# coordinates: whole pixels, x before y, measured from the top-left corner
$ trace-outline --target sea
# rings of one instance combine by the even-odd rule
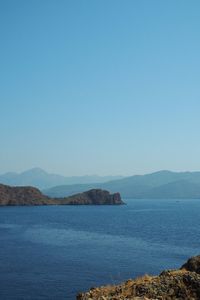
[[[48,299],[63,300],[76,299],[77,293],[85,291],[92,287],[110,284],[112,285],[145,274],[158,274],[165,269],[179,268],[189,257],[200,254],[200,200],[140,200],[125,200],[126,205],[114,206],[44,206],[0,207],[0,300],[44,300]]]

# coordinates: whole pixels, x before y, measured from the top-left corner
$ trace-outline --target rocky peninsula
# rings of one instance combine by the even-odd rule
[[[173,300],[177,299],[186,300],[200,300],[200,255],[195,257],[190,258],[180,269],[176,270],[169,270],[163,271],[159,276],[153,276],[145,275],[141,277],[135,279],[131,279],[121,284],[113,286],[105,286],[98,288],[91,288],[88,292],[77,295],[77,300],[160,300],[158,299],[167,300]]]
[[[110,194],[108,191],[99,189],[94,189],[81,193],[69,197],[59,198],[51,198],[45,195],[38,189],[34,187],[13,187],[6,185],[0,184],[0,206],[14,206],[37,205],[117,205],[124,204],[119,193]]]

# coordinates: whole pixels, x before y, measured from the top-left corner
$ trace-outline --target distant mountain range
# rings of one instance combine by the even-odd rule
[[[35,168],[31,169],[21,173],[17,173],[11,172],[0,175],[0,183],[13,186],[32,186],[36,187],[40,189],[47,189],[55,186],[62,185],[82,184],[91,183],[101,183],[113,180],[122,178],[122,176],[103,176],[93,175],[79,176],[75,176],[67,177],[55,174],[50,174],[40,168]]]
[[[107,190],[112,193],[119,192],[123,198],[160,198],[158,199],[171,198],[200,198],[200,172],[181,172],[161,171],[144,175],[136,175],[128,177],[116,176],[102,176],[95,175],[87,176],[77,176],[67,177],[54,174],[50,174],[39,168],[35,168],[19,174],[17,173],[7,173],[0,176],[0,183],[13,186],[33,186],[42,190],[43,193],[51,197],[66,197],[92,189],[100,189]]]
[[[90,189],[97,188],[105,189],[111,192],[120,192],[122,198],[149,198],[168,199],[173,198],[177,199],[190,198],[200,198],[200,172],[180,172],[162,171],[144,175],[137,175],[116,180],[114,180],[103,183],[78,184],[72,185],[65,185],[57,186],[53,188],[42,191],[46,194],[53,197],[65,197],[71,195],[75,193],[79,193]]]

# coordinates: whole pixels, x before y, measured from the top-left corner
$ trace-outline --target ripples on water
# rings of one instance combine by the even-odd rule
[[[179,267],[188,257],[200,253],[200,200],[184,200],[180,201],[170,200],[128,200],[126,206],[60,206],[26,207],[0,207],[0,299],[7,300],[74,299],[77,292],[88,289],[92,286],[107,284],[113,284],[144,273],[158,274],[162,269]]]

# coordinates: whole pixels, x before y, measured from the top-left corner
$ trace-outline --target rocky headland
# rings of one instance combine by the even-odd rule
[[[99,205],[115,205],[124,204],[119,193],[110,194],[108,191],[99,189],[93,189],[86,192],[81,193],[71,196],[64,198],[60,200],[61,204],[72,204],[77,205],[75,204],[92,205],[90,204]]]
[[[159,276],[153,276],[145,275],[141,277],[135,279],[131,279],[121,284],[113,286],[105,286],[97,288],[91,288],[88,292],[77,295],[77,300],[136,300],[157,300],[161,299],[166,300],[173,300],[177,299],[186,300],[195,300],[200,299],[200,256],[196,256],[189,259],[180,269],[176,270],[169,270],[163,271]]]
[[[23,205],[21,206],[28,205],[115,205],[124,204],[119,193],[111,194],[107,191],[99,189],[94,189],[81,193],[69,197],[59,198],[51,198],[43,194],[39,189],[32,187],[13,187],[1,184],[0,185],[0,206],[12,206]]]

